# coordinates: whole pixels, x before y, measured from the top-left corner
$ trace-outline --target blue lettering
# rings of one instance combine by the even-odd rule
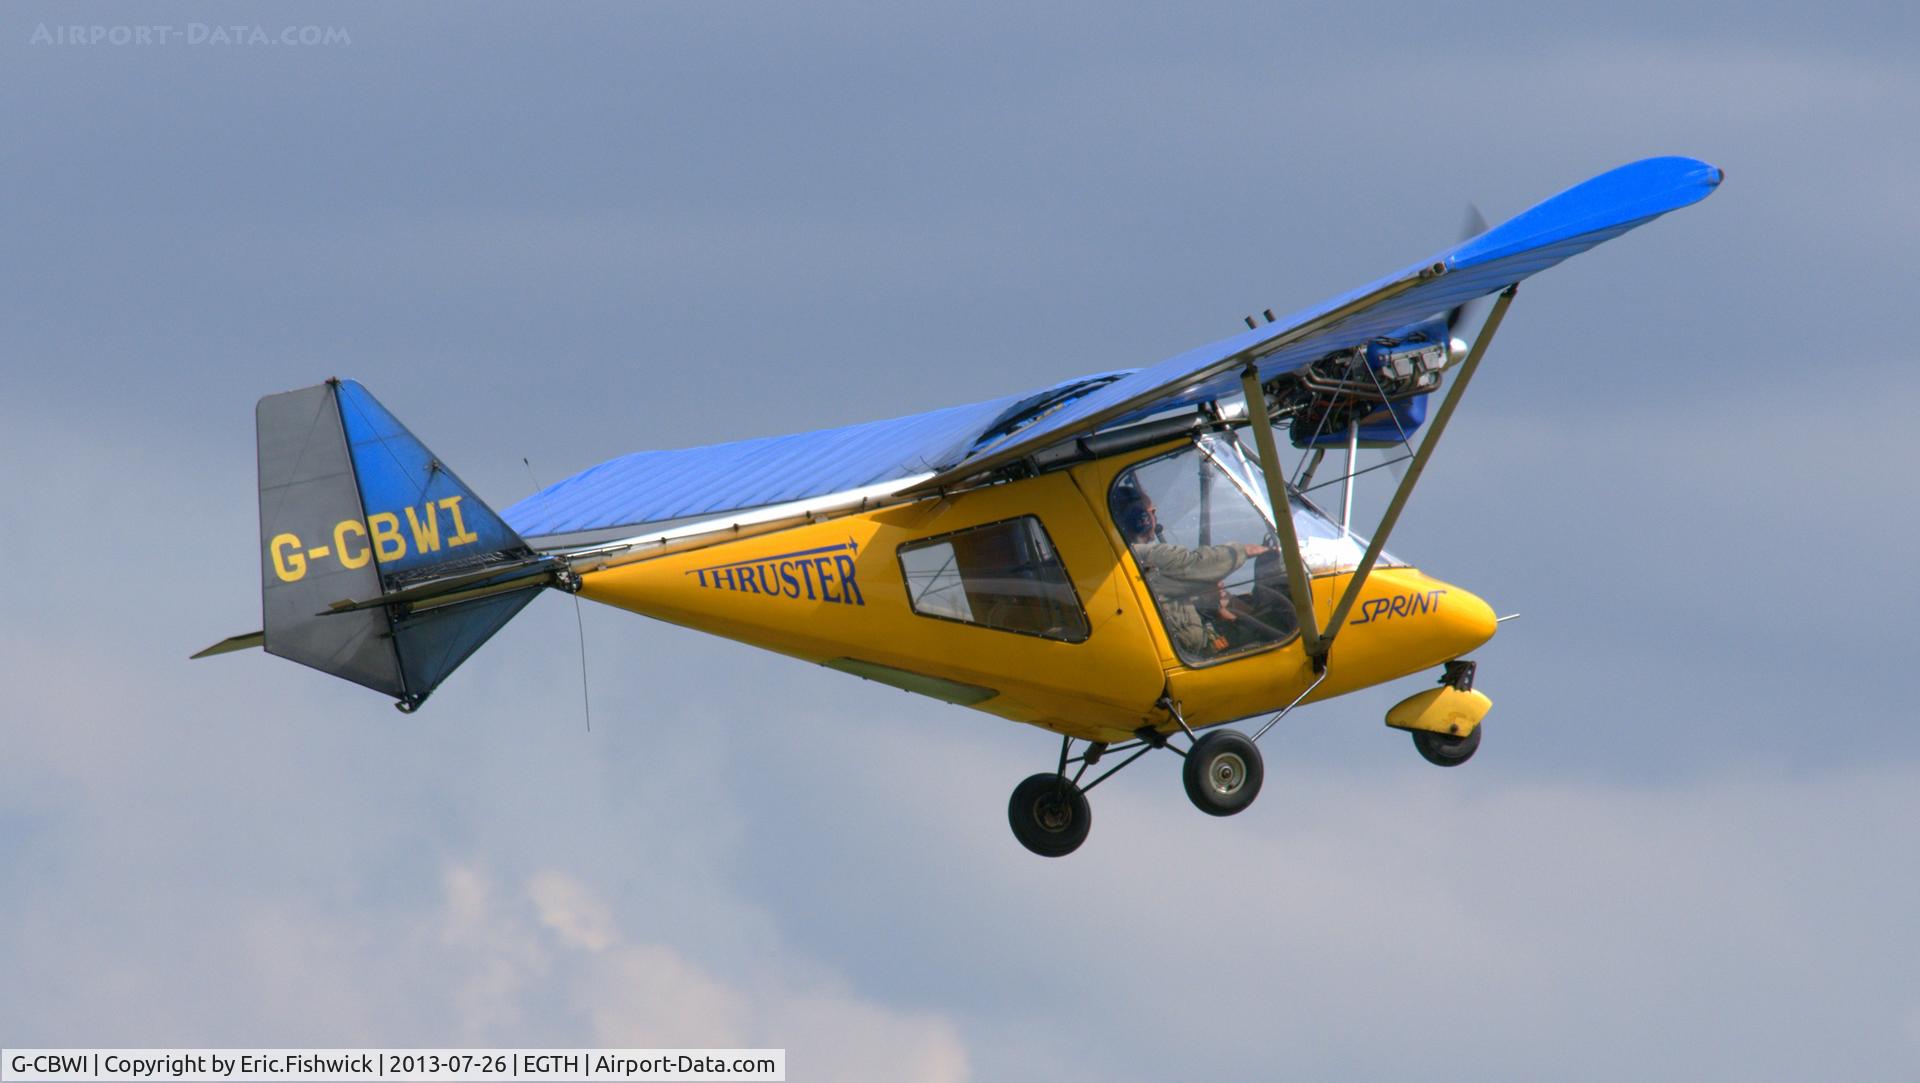
[[[819,571],[821,596],[825,601],[838,603],[843,599],[831,592],[831,573],[828,567],[832,562],[832,557],[818,557],[809,562]]]
[[[1410,597],[1405,595],[1397,595],[1391,601],[1391,613],[1395,616],[1405,616]]]
[[[856,579],[855,543],[825,546],[758,559],[690,569],[700,587],[795,599],[818,600],[839,604],[864,605],[865,601]]]
[[[864,606],[864,601],[856,582],[854,561],[849,556],[839,555],[834,558],[840,579],[849,603]]]

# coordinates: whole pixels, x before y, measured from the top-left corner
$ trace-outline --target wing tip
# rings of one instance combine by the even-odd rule
[[[1669,201],[1666,210],[1676,209],[1692,204],[1712,193],[1725,180],[1725,171],[1716,165],[1689,156],[1664,156],[1640,160],[1599,175],[1569,191],[1575,191],[1590,184],[1612,180],[1624,182],[1621,187],[1643,200],[1658,202],[1663,194]]]

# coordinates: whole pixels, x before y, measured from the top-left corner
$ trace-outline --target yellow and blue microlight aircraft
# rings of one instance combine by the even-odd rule
[[[1383,547],[1523,278],[1712,192],[1723,174],[1703,161],[1672,157],[1643,160],[1594,177],[1429,259],[1328,301],[1153,365],[1068,380],[1031,393],[851,427],[692,449],[641,452],[586,470],[496,514],[358,383],[337,380],[261,399],[257,412],[264,629],[213,645],[198,656],[254,646],[384,692],[408,713],[537,593],[553,588],[1048,730],[1062,738],[1056,761],[1015,788],[1007,812],[1016,839],[1037,854],[1073,852],[1090,830],[1087,791],[1155,748],[1183,755],[1185,790],[1201,811],[1224,817],[1248,807],[1263,782],[1258,739],[1292,708],[1438,667],[1438,684],[1397,704],[1386,716],[1431,763],[1456,766],[1475,754],[1489,706],[1466,656],[1494,635],[1497,618],[1482,599],[1393,557]],[[1358,448],[1402,447],[1408,464],[1369,540],[1350,528]],[[1496,298],[1468,347],[1464,311],[1488,296]],[[1337,519],[1306,495],[1332,483],[1343,487]],[[1345,450],[1344,475],[1314,484],[1327,450]],[[1224,724],[1270,714],[1250,735]],[[1278,448],[1282,435],[1300,456],[1291,473]]]

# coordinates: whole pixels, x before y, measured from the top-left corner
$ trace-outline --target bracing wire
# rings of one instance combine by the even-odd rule
[[[582,681],[583,713],[587,732],[591,733],[591,704],[589,690],[587,661],[584,632],[584,620],[578,594],[573,594],[572,599],[575,610],[579,649]],[[523,461],[535,490],[536,494],[542,494],[544,503],[544,489],[537,480],[528,458],[523,456]]]

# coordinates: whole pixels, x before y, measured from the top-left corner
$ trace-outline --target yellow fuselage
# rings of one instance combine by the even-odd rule
[[[1174,722],[1156,703],[1169,695],[1196,729],[1275,710],[1307,690],[1315,675],[1299,638],[1256,652],[1191,667],[1179,660],[1134,559],[1105,511],[1107,487],[1125,466],[1167,450],[1164,446],[1023,480],[760,533],[584,572],[581,593],[593,600],[962,703],[993,714],[1091,741],[1124,741],[1145,725],[1170,730]],[[898,549],[907,543],[1026,515],[1042,522],[1087,616],[1085,639],[1070,642],[922,615],[912,609]],[[1326,678],[1308,699],[1319,700],[1401,677],[1458,657],[1492,637],[1494,614],[1480,598],[1408,567],[1374,570],[1329,653]],[[1351,576],[1342,573],[1313,579],[1314,612],[1323,624]]]

